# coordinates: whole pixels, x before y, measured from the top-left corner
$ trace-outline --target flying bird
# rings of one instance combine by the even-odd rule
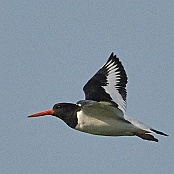
[[[105,136],[137,136],[145,140],[153,141],[158,142],[158,140],[150,133],[154,133],[166,136],[169,136],[162,132],[152,128],[142,123],[141,122],[126,115],[126,101],[127,91],[126,93],[127,76],[124,68],[118,57],[112,52],[107,61],[91,79],[87,82],[83,88],[85,95],[85,100],[79,100],[76,104],[70,103],[58,103],[54,105],[52,109],[30,115],[27,117],[37,117],[41,116],[50,115],[54,116],[62,120],[70,127],[79,131],[85,132],[91,134]]]

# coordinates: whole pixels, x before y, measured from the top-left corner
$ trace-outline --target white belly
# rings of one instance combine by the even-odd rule
[[[126,136],[133,135],[133,132],[135,132],[140,129],[130,123],[129,123],[121,117],[116,114],[115,110],[108,110],[107,108],[103,107],[99,109],[96,109],[96,105],[95,107],[90,106],[90,107],[85,108],[77,113],[78,123],[75,128],[76,129],[80,131],[86,132],[91,134],[109,136]]]

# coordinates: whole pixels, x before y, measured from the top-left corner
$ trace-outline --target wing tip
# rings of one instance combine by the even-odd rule
[[[157,134],[165,136],[169,136],[169,135],[160,131],[153,129],[149,129],[152,131],[156,133]]]
[[[118,59],[117,55],[113,52],[112,51],[109,57],[109,60],[113,58],[117,58]]]

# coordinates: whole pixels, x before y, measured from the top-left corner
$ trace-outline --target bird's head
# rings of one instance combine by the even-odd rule
[[[38,112],[30,115],[27,117],[36,117],[50,115],[55,116],[59,118],[64,120],[64,118],[65,120],[68,115],[68,117],[70,116],[76,111],[80,108],[78,105],[70,103],[57,103],[59,104],[55,104],[52,109],[43,111],[42,112]]]

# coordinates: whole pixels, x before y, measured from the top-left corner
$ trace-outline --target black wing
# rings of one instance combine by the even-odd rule
[[[87,100],[100,101],[104,101],[113,102],[118,105],[118,108],[125,112],[126,106],[126,99],[127,91],[126,93],[127,76],[123,66],[119,60],[114,53],[111,53],[110,57],[100,70],[87,82],[83,89],[85,94],[85,99]]]

